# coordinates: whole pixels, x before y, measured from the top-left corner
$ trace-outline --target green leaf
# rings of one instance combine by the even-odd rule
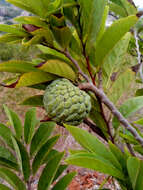
[[[11,138],[12,134],[13,135],[11,130],[6,126],[0,123],[0,136],[9,147],[13,149],[13,144]]]
[[[68,165],[60,165],[57,171],[53,180],[53,182],[57,180],[64,171],[65,170],[67,169]],[[58,152],[57,154],[59,154]]]
[[[25,2],[27,3],[29,7],[31,7],[36,14],[44,18],[45,14],[46,14],[46,10],[42,1],[41,0],[37,0],[35,4],[35,1],[34,0],[30,0]]]
[[[65,48],[63,49],[67,48],[71,40],[72,36],[72,34],[69,28],[70,27],[65,26],[64,27],[60,28],[62,27],[57,28],[59,27],[52,27],[52,29],[54,36],[56,40],[62,48]]]
[[[6,43],[10,42],[21,41],[22,39],[22,37],[12,34],[5,34],[1,36],[0,37],[0,43]]]
[[[104,33],[106,29],[106,22],[109,11],[109,6],[105,6],[104,12],[102,18],[102,20],[99,32],[98,33],[96,41],[96,43],[97,45],[99,41]]]
[[[129,157],[128,161],[127,162],[128,174],[129,172],[130,179],[132,183],[133,190],[142,190],[143,184],[143,161],[138,159],[138,158],[133,157]]]
[[[31,86],[36,84],[40,84],[46,82],[54,80],[57,78],[56,75],[53,75],[49,73],[45,73],[45,72],[40,71],[38,72],[32,72],[26,73],[20,76],[20,78],[17,83],[16,86],[16,87],[20,87]]]
[[[15,132],[16,137],[19,139],[23,136],[22,135],[23,129],[22,124],[17,114],[11,110],[5,105],[4,106],[5,113],[6,113],[10,123],[13,128]]]
[[[23,1],[19,0],[5,0],[8,2],[22,9],[32,13],[35,14],[36,14],[35,9],[34,11],[33,7],[31,7],[27,1],[28,0],[21,0]]]
[[[37,122],[36,115],[36,108],[30,108],[26,113],[25,117],[24,128],[24,135],[25,143],[28,144],[30,143],[34,134],[36,125],[38,121]]]
[[[126,91],[127,89],[131,87],[133,80],[134,82],[135,76],[134,72],[133,72],[130,70],[126,70],[126,71],[119,75],[119,76],[111,86],[111,88],[106,88],[107,92],[108,90],[107,94],[110,100],[115,104],[117,104],[118,103],[120,99]]]
[[[128,15],[133,15],[137,14],[137,8],[136,8],[129,2],[125,0],[120,0],[122,4],[122,5],[126,11]]]
[[[82,129],[75,127],[67,125],[65,125],[66,129],[70,132],[75,139],[81,146],[87,150],[100,156],[101,157],[102,157],[110,162],[118,168],[121,169],[121,168],[120,164],[116,158],[112,153],[103,143],[99,141],[97,137],[92,135],[86,131]]]
[[[7,167],[8,168],[13,169],[17,171],[19,171],[19,168],[16,162],[16,159],[10,151],[4,147],[0,146],[0,165],[3,166]]]
[[[139,125],[143,125],[143,118],[140,119],[136,121],[134,121],[134,123]]]
[[[55,155],[59,153],[57,150],[53,149],[47,154],[47,155],[43,161],[43,163],[48,163]]]
[[[45,54],[46,54],[58,57],[60,59],[65,60],[65,62],[69,63],[69,61],[67,57],[61,53],[56,51],[56,50],[50,48],[42,45],[37,45],[37,46],[40,50],[41,51]]]
[[[67,186],[69,185],[73,178],[76,174],[76,172],[72,172],[68,174],[61,178],[52,189],[53,190],[60,190],[58,189],[66,190]]]
[[[23,37],[28,36],[28,32],[27,34],[23,29],[21,29],[12,25],[10,25],[0,24],[0,31],[5,32],[6,32],[14,34],[18,36],[22,36]]]
[[[136,144],[134,145],[138,144],[138,143],[131,133],[130,133],[126,130],[124,131],[126,134],[120,132],[119,135],[121,137],[125,140],[125,142],[132,144]]]
[[[22,173],[23,173],[24,179],[26,181],[29,179],[31,171],[30,168],[30,162],[28,154],[23,144],[18,140],[13,137],[12,138],[13,144],[15,149],[18,162],[20,168]]]
[[[87,0],[79,0],[81,15],[81,23],[83,30],[83,41],[87,43],[86,45],[87,47],[88,52],[89,50],[95,42],[100,29],[101,24],[103,15],[104,14],[104,10],[106,3],[106,1],[104,0],[90,0],[87,4]]]
[[[139,89],[136,91],[135,97],[136,96],[143,96],[143,88]]]
[[[12,60],[7,62],[2,62],[0,65],[0,71],[2,72],[6,72],[19,73],[23,73],[35,71],[38,71],[38,69],[34,67],[31,63],[27,61]]]
[[[35,26],[44,28],[48,28],[48,24],[47,26],[46,22],[43,21],[43,20],[36,16],[22,16],[14,18],[15,21],[23,24],[31,24]]]
[[[16,163],[9,160],[0,156],[0,166],[2,166],[3,168],[3,166],[7,168],[12,169],[16,171],[19,171],[19,167],[17,163],[16,165]]]
[[[37,107],[42,106],[43,106],[43,95],[37,95],[30,97],[26,99],[22,102],[21,101],[20,105],[25,105],[36,106],[34,107],[39,106]]]
[[[126,160],[125,156],[117,146],[110,141],[109,141],[108,145],[109,143],[109,148],[114,155],[117,159],[122,167],[123,171],[126,169]]]
[[[111,3],[112,2],[109,3],[110,11],[111,11],[115,13],[116,15],[120,15],[122,17],[126,17],[127,15],[126,11],[123,7],[118,5],[119,4]]]
[[[134,97],[130,99],[129,99],[124,103],[120,106],[119,110],[123,115],[126,119],[128,117],[130,116],[141,108],[143,107],[143,96],[138,96],[140,97]],[[120,124],[120,123],[117,118],[114,117],[113,120],[113,126],[116,128],[118,128]]]
[[[64,155],[63,151],[62,153],[57,154],[54,158],[49,161],[43,171],[41,176],[40,177],[38,185],[38,189],[36,190],[39,190],[48,189],[50,186],[57,171],[59,166],[60,162]]]
[[[106,89],[110,89],[109,88],[111,84],[111,77],[113,73],[113,72],[117,72],[119,69],[121,65],[122,64],[123,64],[124,57],[127,51],[127,50],[131,36],[131,34],[129,33],[125,34],[121,39],[115,46],[111,51],[107,57],[106,58],[104,62],[103,69],[106,74],[105,76],[104,74],[104,85]]]
[[[66,159],[66,161],[69,165],[70,164],[86,168],[98,171],[103,173],[108,174],[117,178],[120,179],[124,180],[124,176],[122,172],[115,167],[108,161],[102,157],[95,155],[97,154],[89,153],[81,153],[79,154],[75,154]],[[101,150],[102,152],[102,149]]]
[[[43,39],[43,36],[41,35],[35,35],[35,36],[30,39],[30,40],[25,38],[23,39],[22,44],[23,46],[28,47],[29,47],[36,44],[42,43]]]
[[[141,154],[142,156],[143,154],[143,149],[141,145],[137,145],[133,146],[134,150]]]
[[[39,127],[35,133],[32,139],[30,149],[30,154],[31,156],[37,152],[42,146],[43,145],[45,144],[47,140],[50,136],[55,127],[56,124],[53,122],[44,122],[46,123],[41,123]]]
[[[119,41],[130,29],[137,21],[138,20],[136,16],[128,16],[128,17],[120,19],[116,21],[106,30],[98,44],[96,46],[95,56],[96,58],[96,63],[94,63],[98,66],[103,64],[106,57],[111,51]]]
[[[36,155],[33,161],[32,166],[33,174],[35,174],[40,166],[42,165],[45,158],[56,143],[59,138],[59,135],[57,135],[53,137],[48,140],[40,149]]]
[[[26,188],[24,184],[19,178],[18,176],[17,178],[17,175],[8,169],[4,168],[0,168],[0,177],[8,182],[14,189],[15,190],[26,190]]]
[[[38,68],[40,69],[45,72],[46,72],[57,75],[61,77],[67,78],[74,81],[76,77],[75,73],[70,66],[66,63],[59,60],[49,60],[45,63],[43,64]]]
[[[4,158],[13,162],[16,162],[16,158],[14,156],[10,151],[10,150],[2,146],[0,146],[0,157]]]
[[[0,189],[3,190],[12,190],[10,188],[2,184],[0,184]]]

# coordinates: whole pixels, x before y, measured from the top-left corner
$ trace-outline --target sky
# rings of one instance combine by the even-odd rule
[[[137,6],[140,8],[143,8],[143,0],[134,0],[134,2],[136,5]]]

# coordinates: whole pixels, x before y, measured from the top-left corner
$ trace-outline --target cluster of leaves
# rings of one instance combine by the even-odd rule
[[[15,21],[19,24],[11,25],[0,24],[0,30],[7,33],[0,37],[0,42],[21,43],[23,46],[28,48],[35,45],[40,49],[40,53],[35,60],[29,61],[14,60],[0,63],[0,72],[4,72],[19,73],[14,78],[3,81],[3,86],[10,87],[30,87],[45,90],[46,86],[52,81],[60,77],[67,78],[73,82],[84,83],[85,79],[82,73],[87,76],[95,87],[100,87],[106,94],[109,99],[118,107],[121,114],[127,118],[143,107],[143,102],[142,89],[136,93],[136,97],[124,101],[123,97],[126,93],[130,93],[130,89],[136,78],[135,72],[130,69],[137,65],[137,58],[131,52],[136,50],[135,42],[132,30],[136,30],[141,31],[142,26],[134,25],[138,22],[137,9],[128,0],[111,0],[108,2],[105,0],[90,0],[87,4],[87,0],[37,0],[35,4],[35,0],[6,0],[9,2],[29,12],[34,16],[24,16],[15,18]],[[112,139],[112,143],[109,143],[109,148],[107,148],[94,137],[77,129],[73,128],[67,127],[75,138],[86,150],[85,152],[73,152],[71,157],[67,161],[67,162],[103,172],[115,177],[121,185],[122,189],[141,190],[143,186],[142,181],[142,161],[131,156],[126,149],[126,144],[130,144],[138,153],[143,154],[142,147],[132,134],[122,126],[117,118],[111,112],[107,112],[102,103],[102,99],[89,92],[92,100],[92,109],[89,118],[94,126],[98,130],[102,133],[102,137],[107,141]],[[43,107],[43,96],[39,95],[27,99],[21,104],[25,105],[39,106]],[[111,26],[106,27],[107,16],[111,12],[117,19]],[[133,128],[137,130],[138,134],[143,138],[143,135],[136,126],[143,125],[142,119],[131,124]],[[116,142],[123,146],[124,154],[115,146]],[[137,174],[135,179],[134,177],[135,172]],[[131,166],[136,164],[136,168]],[[74,136],[80,136],[80,138]]]
[[[127,150],[123,153],[120,149],[111,142],[108,143],[108,147],[104,145],[101,141],[98,140],[98,138],[90,134],[84,130],[76,127],[66,125],[67,130],[70,132],[75,139],[83,148],[82,150],[72,150],[70,151],[71,155],[70,156],[66,161],[67,163],[91,169],[96,170],[114,177],[118,181],[120,185],[123,190],[142,190],[143,184],[143,161],[136,158],[132,156],[131,155]]]
[[[64,155],[64,152],[59,152],[53,148],[59,138],[59,135],[51,136],[53,130],[56,124],[53,122],[40,123],[36,118],[36,109],[32,108],[27,111],[25,116],[24,129],[19,118],[17,114],[8,108],[9,107],[4,106],[5,111],[9,119],[9,127],[1,123],[0,124],[0,135],[1,139],[0,154],[0,177],[6,181],[10,186],[10,188],[0,183],[0,189],[6,189],[11,190],[11,188],[17,190],[30,190],[32,185],[33,181],[38,180],[38,190],[46,190],[50,188],[54,190],[65,189],[71,181],[74,176],[75,176],[75,172],[70,173],[63,176],[56,183],[52,188],[49,186],[57,180],[67,167],[67,165],[60,163]],[[36,174],[39,173],[39,168],[43,165],[39,180]]]

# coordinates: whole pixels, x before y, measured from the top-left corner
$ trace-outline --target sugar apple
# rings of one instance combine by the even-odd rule
[[[91,109],[91,103],[90,96],[85,92],[81,90],[77,87],[73,85],[70,81],[64,78],[59,79],[55,80],[49,85],[48,85],[45,91],[43,100],[45,109],[46,109],[48,116],[54,121],[60,124],[65,123],[71,125],[78,125],[82,122],[85,117],[87,117]]]

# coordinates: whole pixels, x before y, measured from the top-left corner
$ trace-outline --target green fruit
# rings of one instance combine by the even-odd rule
[[[69,80],[62,78],[63,79],[58,79],[54,81],[49,85],[47,87],[45,91],[43,102],[44,102],[44,106],[46,110],[49,117],[54,121],[60,124],[64,123],[72,125],[78,125],[82,123],[83,119],[87,117],[91,109],[91,103],[90,96],[85,92],[81,90],[77,87],[72,84]]]

